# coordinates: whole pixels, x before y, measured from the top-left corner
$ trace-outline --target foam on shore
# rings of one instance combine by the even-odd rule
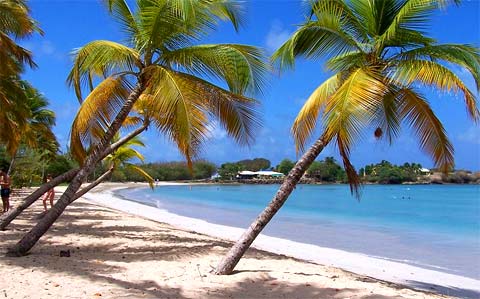
[[[364,254],[351,252],[301,243],[274,237],[260,235],[252,245],[256,248],[305,260],[342,269],[363,275],[386,281],[402,284],[413,288],[439,292],[448,295],[469,298],[480,298],[480,281],[478,280],[457,275],[426,269],[384,259],[372,257]],[[113,191],[124,188],[118,186],[100,192],[90,193],[83,197],[97,204],[175,226],[184,229],[229,240],[236,241],[245,229],[210,223],[203,220],[177,215],[164,210],[116,197]],[[162,183],[166,185],[170,183]]]

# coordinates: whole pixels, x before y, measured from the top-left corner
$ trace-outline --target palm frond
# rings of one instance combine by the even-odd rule
[[[363,1],[352,1],[349,3],[354,14],[357,16],[359,23],[363,25],[364,30],[371,38],[375,38],[383,33],[392,21],[404,1],[392,0],[375,1],[369,0]]]
[[[378,47],[382,47],[384,45],[389,44],[391,40],[397,39],[399,34],[399,30],[406,29],[421,32],[427,28],[428,22],[436,9],[444,7],[451,2],[459,3],[459,0],[409,0],[403,2],[401,7],[395,12],[394,17],[387,28],[383,32],[377,40]],[[383,1],[375,1],[379,3]]]
[[[0,116],[2,116],[0,123],[0,126],[2,126],[4,121],[9,122],[14,126],[23,127],[27,122],[28,117],[30,116],[30,112],[29,108],[27,104],[28,99],[20,80],[15,76],[4,79],[0,77],[0,102],[2,109],[0,109]],[[3,132],[2,133],[0,129],[0,134],[11,134],[8,132]]]
[[[131,88],[126,80],[121,77],[108,77],[103,81],[90,93],[82,104],[76,116],[72,125],[70,146],[73,157],[81,164],[86,156],[86,149],[101,137],[105,132],[111,121],[122,106]]]
[[[476,83],[477,91],[480,91],[480,52],[478,48],[470,45],[448,44],[442,44],[438,45],[433,45],[412,49],[408,51],[402,52],[392,57],[392,60],[427,60],[436,61],[438,60],[455,64],[466,69],[473,77]]]
[[[446,172],[452,169],[454,165],[454,152],[453,147],[448,138],[441,122],[435,115],[427,101],[418,93],[412,89],[404,88],[399,91],[399,108],[402,118],[406,120],[413,129],[415,133],[419,138],[420,146],[425,152],[433,158],[436,166]]]
[[[196,156],[202,144],[209,135],[209,124],[212,117],[218,119],[221,125],[231,137],[241,144],[250,144],[254,137],[254,132],[258,125],[258,119],[255,108],[257,104],[254,100],[226,91],[194,76],[160,67],[155,67],[152,76],[151,88],[146,90],[145,94],[148,94],[150,104],[145,106],[157,127],[174,141],[185,157],[191,162],[191,158]]]
[[[218,119],[223,129],[225,129],[228,135],[241,145],[248,145],[252,144],[255,138],[255,133],[260,125],[260,121],[257,109],[259,103],[253,99],[227,91],[197,77],[182,73],[176,73],[179,77],[192,92],[198,96],[193,99],[198,107],[203,107],[210,117]]]
[[[151,189],[155,188],[154,187],[154,179],[144,170],[140,167],[132,164],[126,165],[126,167],[136,172],[146,179]]]
[[[2,58],[0,62],[0,66],[2,66],[1,75],[12,75],[16,74],[21,70],[20,65],[25,63],[32,67],[36,67],[32,57],[32,53],[28,50],[18,45],[8,36],[4,33],[0,31],[0,43],[1,47],[0,52],[0,57]],[[11,72],[7,72],[6,70],[12,70]]]
[[[308,21],[299,28],[272,56],[272,61],[276,62],[281,69],[293,67],[296,56],[304,56],[308,58],[332,57],[350,52],[354,50],[362,52],[363,50],[354,38],[347,33],[342,26],[341,17],[341,13],[329,12],[325,13],[322,18],[314,21]]]
[[[142,67],[139,54],[136,50],[114,42],[103,40],[98,40],[89,43],[83,47],[74,52],[74,64],[67,78],[67,83],[74,87],[77,97],[81,104],[82,98],[82,88],[86,86],[93,87],[92,78],[96,76],[102,78],[122,72],[134,72]]]
[[[189,82],[185,82],[178,77],[174,71],[158,66],[153,66],[149,69],[151,80],[145,94],[149,95],[153,101],[148,104],[149,115],[156,126],[163,133],[171,140],[176,143],[177,147],[187,160],[188,164],[192,166],[192,159],[197,156],[201,145],[207,136],[207,132],[208,116],[202,106],[197,106],[193,99],[199,96],[188,87]]]
[[[394,48],[394,51],[398,51],[395,48],[399,48],[403,50],[407,49],[407,50],[418,47],[423,47],[430,46],[436,42],[436,40],[425,35],[421,32],[404,28],[398,28],[395,36],[386,41],[382,44],[377,44],[378,48],[382,46],[386,49]]]
[[[328,101],[330,97],[337,89],[341,84],[341,74],[337,74],[329,78],[323,83],[312,93],[303,106],[297,116],[291,129],[295,142],[297,153],[304,151],[306,142],[308,141],[313,132],[316,127],[319,113]]]
[[[241,6],[239,1],[211,0],[206,1],[186,0],[154,1],[143,0],[138,2],[139,8],[138,18],[142,28],[142,38],[146,43],[155,47],[163,51],[165,49],[176,49],[186,46],[193,40],[198,40],[214,28],[218,21],[227,19],[231,21],[236,29],[241,22]]]
[[[461,79],[446,67],[435,62],[426,60],[407,60],[405,61],[399,61],[391,71],[390,75],[391,79],[400,83],[399,85],[408,86],[415,82],[435,87],[443,91],[450,91],[457,92],[461,91],[463,94],[468,113],[474,121],[478,121],[480,118],[480,113],[478,109],[475,96],[462,81]]]
[[[116,169],[120,166],[123,166],[125,168],[130,169],[138,173],[142,176],[148,181],[151,188],[153,189],[153,178],[141,168],[131,163],[135,158],[143,162],[145,157],[138,151],[132,148],[132,146],[139,146],[144,147],[145,145],[139,137],[135,136],[122,145],[113,152],[103,159],[110,164],[111,169]],[[120,140],[120,136],[117,132],[112,141],[114,143]]]
[[[126,0],[103,0],[108,7],[109,11],[113,16],[120,24],[123,30],[127,35],[131,43],[134,44],[139,35],[139,29],[135,19],[134,15],[129,6]]]
[[[24,1],[0,1],[0,31],[8,35],[12,35],[16,38],[21,38],[29,36],[36,31],[36,32],[43,33],[38,26],[37,22],[30,17],[30,12],[27,6]]]
[[[388,88],[384,85],[381,75],[377,73],[374,69],[364,68],[353,71],[337,90],[327,101],[324,112],[325,126],[325,135],[328,140],[335,139],[339,152],[342,157],[344,166],[350,185],[351,190],[358,198],[360,181],[358,175],[350,162],[350,150],[355,140],[358,140],[363,129],[374,119],[377,106],[381,104]]]
[[[141,161],[142,162],[144,161],[144,157],[141,153],[134,149],[129,147],[128,148],[126,143],[125,145],[119,148],[113,153],[106,157],[105,160],[115,164],[115,166],[126,163],[133,160],[133,159],[137,159]]]
[[[317,20],[323,18],[323,15],[327,13],[334,12],[336,16],[338,16],[342,23],[342,26],[346,32],[351,35],[358,42],[365,42],[368,38],[365,28],[364,24],[360,22],[357,16],[348,2],[339,0],[305,0],[308,7],[308,12],[310,16],[310,20],[315,16]]]
[[[388,86],[388,90],[384,96],[381,104],[377,106],[376,114],[374,118],[375,123],[374,124],[376,127],[381,129],[381,136],[375,136],[378,138],[385,136],[389,143],[392,144],[394,139],[399,135],[401,127],[401,117],[399,113],[399,102],[398,98],[399,94],[399,88],[393,84]]]
[[[255,93],[262,90],[265,85],[267,72],[269,71],[269,67],[263,62],[265,60],[262,51],[255,47],[243,45],[229,44],[222,44],[218,45],[202,45],[183,48],[165,53],[162,57],[166,63],[179,65],[191,72],[202,76],[209,75],[225,80],[232,92],[242,94],[246,92]]]
[[[128,116],[125,120],[122,125],[122,128],[127,129],[134,128],[136,127],[144,121],[142,117],[138,116]],[[134,110],[133,108],[132,110]]]
[[[128,147],[135,146],[144,147],[146,146],[144,142],[143,142],[139,136],[136,136],[132,138],[125,143],[124,146]],[[142,158],[141,160],[143,160]]]
[[[357,51],[354,51],[333,57],[326,62],[326,67],[331,71],[337,72],[346,71],[353,69],[359,68],[366,64],[368,60],[368,56],[365,53]]]
[[[212,0],[209,9],[214,15],[223,20],[229,20],[238,32],[240,26],[245,22],[243,17],[244,13],[243,6],[243,1],[219,0]]]

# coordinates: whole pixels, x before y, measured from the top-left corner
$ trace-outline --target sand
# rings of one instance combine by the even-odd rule
[[[13,245],[34,223],[43,208],[40,201],[15,220],[6,231],[0,232],[0,267],[1,271],[0,288],[0,298],[198,298],[360,298],[379,299],[402,298],[447,298],[433,293],[412,290],[408,287],[352,273],[330,266],[325,266],[252,248],[238,266],[234,275],[218,276],[209,273],[231,246],[230,241],[197,233],[102,206],[90,201],[96,198],[100,201],[111,193],[105,192],[116,185],[98,188],[102,193],[90,194],[91,200],[79,199],[67,209],[59,220],[32,250],[30,255],[20,258],[4,257],[7,247]],[[60,257],[60,251],[70,251],[70,257]],[[18,194],[12,201],[13,205],[18,204]]]

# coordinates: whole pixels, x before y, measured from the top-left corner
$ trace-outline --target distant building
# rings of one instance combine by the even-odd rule
[[[252,179],[258,177],[258,174],[256,172],[248,171],[239,171],[236,177],[239,179]]]
[[[264,178],[280,178],[284,177],[284,174],[282,173],[277,172],[273,171],[260,171],[254,172],[246,170],[244,171],[239,171],[236,177],[239,179],[245,179]]]
[[[421,175],[430,175],[431,171],[429,169],[425,168],[420,168],[419,171]]]
[[[212,180],[219,179],[221,176],[217,173],[216,173],[212,175],[210,179]]]
[[[276,172],[274,171],[259,171],[255,173],[257,173],[259,177],[268,177],[277,178],[281,178],[285,176],[283,173]]]

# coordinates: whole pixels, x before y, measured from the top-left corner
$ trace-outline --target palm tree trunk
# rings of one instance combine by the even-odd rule
[[[73,179],[77,173],[78,173],[79,169],[73,169],[66,172],[61,175],[54,178],[50,181],[44,184],[30,195],[26,197],[22,203],[0,216],[0,230],[4,230],[13,220],[32,204],[46,192],[59,184],[69,180]]]
[[[113,173],[114,169],[115,168],[111,168],[105,172],[93,182],[91,183],[87,186],[78,191],[75,195],[74,200],[75,200],[81,197],[87,193],[107,178]]]
[[[11,159],[7,173],[7,175],[11,176],[9,175],[11,175],[12,168],[13,170],[13,165],[14,165],[17,152],[16,150],[14,154]]]
[[[214,271],[215,274],[222,275],[231,274],[233,270],[243,255],[263,229],[283,205],[305,172],[328,143],[325,135],[322,135],[297,162],[283,182],[276,194],[272,200],[265,209],[242,235],[222,260]]]
[[[75,176],[78,173],[79,169],[70,170],[46,183],[24,199],[24,201],[19,205],[5,213],[0,216],[0,230],[5,230],[8,225],[26,209],[30,206],[47,191],[66,181],[72,180]],[[107,147],[102,154],[102,159],[136,136],[143,132],[147,128],[149,124],[149,120],[146,120],[143,125],[125,136],[121,139]]]
[[[112,139],[123,123],[131,110],[134,104],[138,99],[146,87],[140,80],[132,91],[119,112],[100,141],[94,146],[92,151],[86,158],[82,167],[55,205],[46,214],[30,231],[26,233],[20,241],[13,247],[9,249],[8,254],[15,256],[24,256],[48,230],[63,212],[67,206],[75,200],[75,195],[84,180],[94,169],[97,163],[103,158],[103,154],[108,147]]]

